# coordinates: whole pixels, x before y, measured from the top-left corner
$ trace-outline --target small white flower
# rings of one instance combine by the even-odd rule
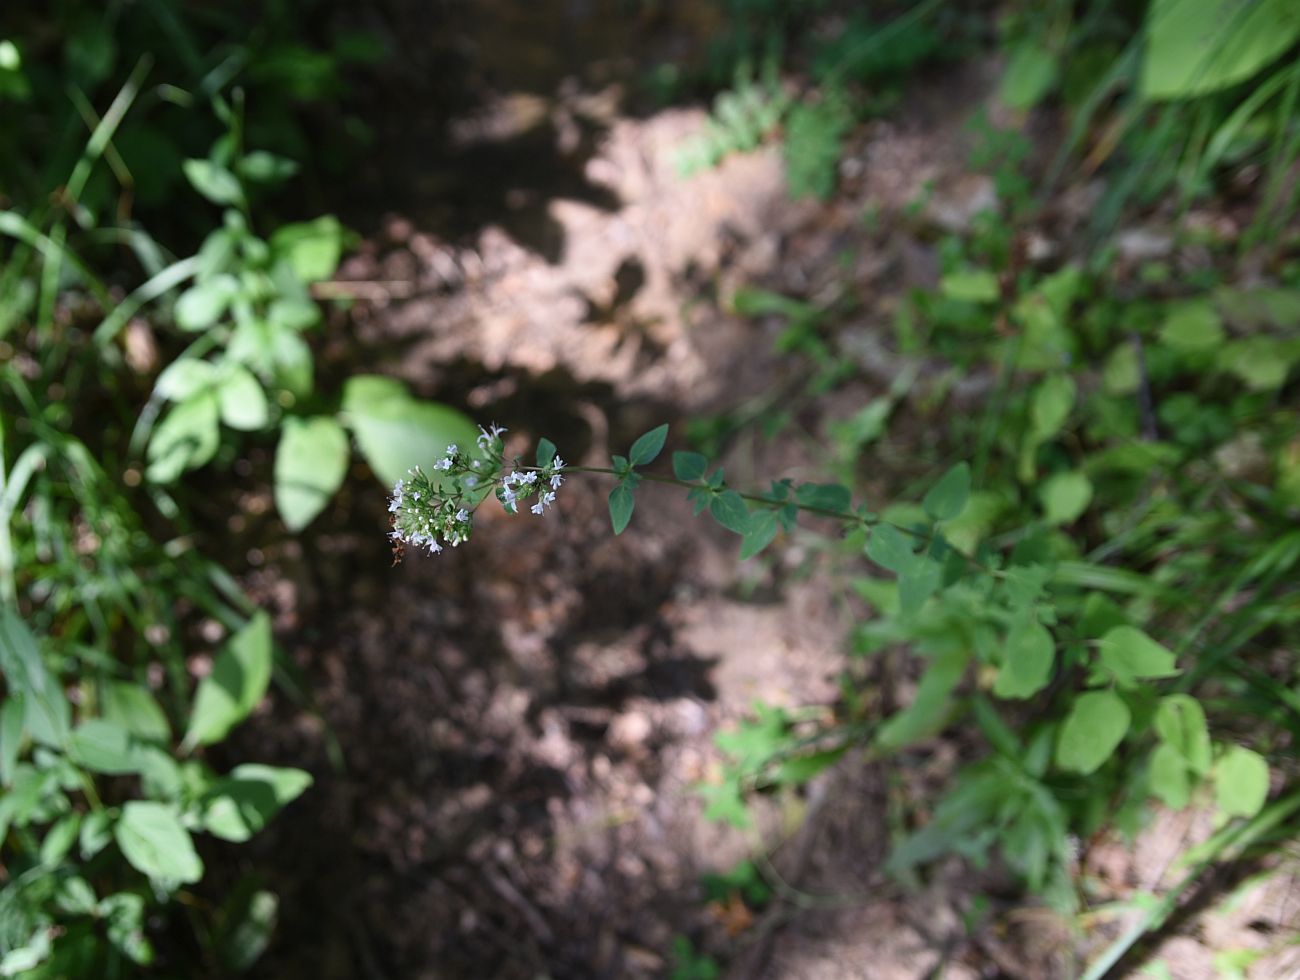
[[[536,471],[530,471],[519,478],[519,483],[530,485],[537,483],[538,476]]]
[[[480,434],[477,438],[477,444],[481,450],[488,450],[492,447],[492,443],[503,433],[508,430],[493,424],[487,429],[480,426]]]
[[[445,471],[449,471],[453,465],[453,460],[450,458],[445,458],[433,464],[435,469]]]
[[[541,500],[545,505],[549,505],[553,504],[556,498],[556,493],[547,491],[543,494]]]
[[[449,444],[446,449],[444,455],[448,457],[452,457],[456,454],[458,450],[458,446],[455,444]]]
[[[559,488],[563,481],[561,475],[555,472],[550,478],[550,485],[553,490]]]
[[[466,486],[472,488],[478,485],[478,478],[473,475],[468,475],[464,481]]]
[[[469,512],[462,507],[455,515],[455,522],[464,523],[469,520]]]
[[[544,503],[540,500],[532,506],[531,510],[534,515],[542,515],[544,510]]]
[[[557,471],[563,468],[566,464],[561,457],[557,454],[552,461],[550,469]]]

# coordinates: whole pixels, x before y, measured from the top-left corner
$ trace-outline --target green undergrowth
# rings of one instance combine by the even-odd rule
[[[384,481],[474,429],[453,409],[415,399],[396,380],[358,374],[334,392],[317,387],[314,351],[326,317],[313,287],[332,277],[350,235],[332,215],[286,222],[304,175],[326,173],[358,149],[355,140],[335,140],[325,155],[311,151],[310,117],[340,95],[344,75],[377,54],[361,34],[320,44],[305,40],[288,5],[268,3],[252,24],[243,13],[149,0],[136,4],[60,4],[58,12],[21,12],[0,32],[0,111],[7,123],[0,155],[0,674],[0,976],[234,975],[254,965],[272,938],[279,902],[251,861],[230,855],[313,784],[306,770],[240,758],[223,742],[255,710],[273,682],[310,711],[311,695],[274,641],[271,623],[222,564],[231,552],[211,535],[212,509],[231,508],[250,477],[272,484],[283,531],[302,530],[327,507],[349,471],[354,446]],[[261,447],[274,459],[270,472],[256,474],[246,461]]]
[[[937,859],[955,854],[981,866],[995,861],[1068,922],[1081,924],[1091,898],[1079,871],[1079,847],[1108,833],[1134,842],[1158,807],[1209,811],[1216,833],[1183,856],[1173,886],[1146,898],[1135,924],[1078,973],[1094,979],[1128,962],[1218,864],[1285,852],[1293,843],[1300,800],[1294,742],[1300,727],[1300,411],[1300,284],[1293,170],[1300,153],[1299,17],[1289,4],[1156,0],[1151,3],[1012,5],[1000,23],[999,124],[977,113],[974,167],[993,176],[998,202],[960,233],[929,237],[940,267],[937,285],[906,293],[892,313],[895,383],[852,415],[827,421],[821,463],[839,484],[780,484],[733,507],[719,481],[704,508],[742,539],[742,558],[794,535],[816,541],[794,518],[819,506],[845,526],[819,549],[837,581],[863,604],[840,701],[826,714],[761,705],[734,730],[717,735],[724,776],[701,787],[707,817],[750,829],[754,794],[785,794],[837,763],[902,765],[942,737],[956,742],[961,760],[939,797],[902,791],[892,815],[890,874],[904,884],[920,882]],[[784,324],[776,345],[810,365],[805,403],[858,377],[837,330],[862,312],[849,284],[823,305],[748,287],[735,294],[735,312]],[[852,86],[813,79],[782,117],[790,190],[828,196],[835,188],[835,151],[864,104]],[[712,454],[746,429],[774,437],[793,421],[788,396],[690,426],[697,447]],[[1026,253],[1060,191],[1096,179],[1097,205],[1048,258]],[[1159,258],[1134,258],[1119,247],[1114,229],[1143,220],[1169,232]],[[1228,235],[1183,221],[1191,207],[1234,215]],[[915,683],[901,705],[881,713],[895,696],[877,685],[903,675]],[[868,220],[916,226],[925,207]],[[866,483],[895,487],[888,500],[863,500]],[[1031,124],[1065,138],[1036,144]]]

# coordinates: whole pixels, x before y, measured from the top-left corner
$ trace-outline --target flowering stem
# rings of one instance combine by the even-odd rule
[[[852,512],[801,504],[793,500],[777,500],[758,494],[735,491],[744,500],[774,509],[792,505],[802,512],[839,521],[867,529],[887,522],[875,515]],[[649,473],[636,470],[637,479],[694,490],[699,489],[713,489],[704,480],[686,481],[673,476]],[[612,468],[602,467],[565,465],[565,473],[588,473],[621,478],[621,474]],[[960,551],[956,551],[967,564],[997,578],[1006,577],[1002,571],[992,568],[975,558]],[[934,534],[902,526],[890,524],[898,531],[927,544],[934,542]],[[536,470],[540,467],[520,467],[526,469]]]
[[[792,500],[777,500],[758,494],[735,491],[743,500],[773,508],[793,505],[803,512],[865,527],[880,523],[879,518],[832,509],[800,504]],[[671,476],[647,473],[637,469],[636,473],[637,479],[663,484],[677,486],[688,490],[701,489],[712,489],[703,480],[687,481]],[[565,473],[581,472],[608,475],[618,477],[619,473],[611,468],[582,466],[566,466]]]

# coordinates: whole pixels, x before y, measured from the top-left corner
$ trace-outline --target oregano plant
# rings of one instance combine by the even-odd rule
[[[509,513],[545,514],[565,479],[578,474],[613,479],[607,505],[614,534],[626,531],[646,482],[684,489],[696,515],[705,514],[741,539],[740,558],[752,558],[794,528],[801,514],[833,521],[864,536],[863,553],[885,575],[862,587],[876,614],[853,631],[852,646],[860,655],[903,646],[918,657],[923,667],[912,701],[889,715],[874,718],[852,713],[829,725],[758,704],[756,719],[716,738],[726,760],[721,781],[700,786],[707,818],[750,826],[746,797],[753,789],[806,782],[858,744],[881,758],[936,734],[957,716],[970,712],[989,745],[988,758],[963,770],[928,824],[900,843],[888,865],[897,874],[951,850],[975,856],[998,844],[1007,862],[1056,904],[1072,908],[1075,899],[1066,877],[1070,834],[1097,826],[1097,802],[1116,796],[1186,807],[1202,785],[1212,785],[1219,819],[1253,818],[1267,802],[1269,771],[1263,756],[1245,746],[1214,745],[1199,700],[1171,686],[1184,677],[1177,655],[1134,623],[1104,594],[1107,581],[1093,566],[1056,559],[1037,525],[1027,526],[1009,548],[984,541],[953,543],[974,494],[972,468],[960,460],[930,485],[917,505],[896,504],[874,513],[843,484],[775,480],[764,493],[730,487],[721,468],[701,452],[674,451],[669,473],[655,467],[668,441],[667,424],[647,431],[606,467],[568,465],[548,438],[539,439],[533,464],[506,457],[501,426],[482,428],[472,448],[450,445],[428,472],[417,467],[395,485],[389,503],[395,549],[418,547],[432,554],[470,539],[475,511],[491,496]],[[1064,398],[1035,417],[1060,416]],[[1024,725],[1024,704],[1038,709]]]

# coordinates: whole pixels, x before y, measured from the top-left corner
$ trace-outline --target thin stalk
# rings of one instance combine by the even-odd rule
[[[759,494],[734,491],[745,501],[775,510],[791,505],[801,512],[838,521],[864,530],[884,524],[923,543],[931,543],[936,539],[934,534],[893,524],[870,512],[860,513],[801,504],[793,500],[779,500]],[[703,481],[684,481],[672,476],[635,471],[636,479],[693,490],[715,490]],[[611,476],[621,479],[621,473],[611,468],[583,466],[565,466],[563,473],[577,472]],[[1004,578],[1004,573],[988,566],[973,557],[952,549],[969,565],[997,578]],[[541,470],[543,467],[521,466],[522,470]]]

